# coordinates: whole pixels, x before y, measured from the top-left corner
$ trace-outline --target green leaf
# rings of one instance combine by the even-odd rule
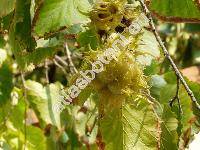
[[[2,64],[4,65],[0,66],[0,103],[1,105],[7,101],[9,100],[11,92],[13,87],[12,78],[12,72],[8,64],[4,63]]]
[[[196,97],[197,100],[200,104],[200,84],[190,81],[188,82],[189,86],[193,92],[195,97]],[[191,107],[193,108],[193,112],[197,118],[197,120],[200,124],[200,112],[195,106]]]
[[[36,127],[30,126],[28,126],[27,129],[27,144],[28,142],[27,146],[28,150],[34,150],[38,149],[39,150],[46,150],[46,139],[44,135],[42,130]]]
[[[25,117],[24,119],[25,107],[25,102],[24,97],[21,96],[23,96],[21,92],[21,95],[18,103],[15,107],[14,105],[13,108],[11,107],[12,109],[10,110],[9,119],[11,121],[15,128],[24,132],[24,125]]]
[[[164,150],[178,150],[178,133],[177,135],[178,120],[176,118],[176,117],[175,113],[173,113],[168,105],[165,105],[162,116],[161,131],[162,131],[161,134],[161,149]]]
[[[191,127],[190,121],[194,116],[192,109],[191,111],[192,103],[191,99],[188,95],[188,94],[185,89],[181,84],[179,90],[179,95],[180,103],[183,113],[181,116],[183,116],[180,118],[181,123],[183,126],[183,132],[184,132],[189,128]],[[166,73],[164,77],[168,84],[166,86],[162,91],[163,91],[160,97],[160,99],[163,99],[163,97],[166,104],[168,98],[168,102],[172,99],[173,99],[176,93],[176,85],[177,87],[176,78],[173,72],[169,73]],[[174,107],[172,110],[176,113],[177,113],[177,118],[180,115],[177,109],[178,109],[178,104],[176,99],[176,101]],[[166,97],[164,96],[169,95]],[[170,93],[171,90],[171,95]]]
[[[102,132],[103,140],[104,141],[106,145],[106,149],[110,150],[114,150],[114,149],[118,150],[119,149],[123,149],[123,125],[121,121],[122,115],[119,109],[116,109],[111,111],[101,120],[100,125],[100,131]],[[110,127],[112,127],[112,130],[110,130]],[[113,138],[114,137],[116,138]]]
[[[136,58],[138,62],[144,66],[148,66],[151,65],[152,60],[156,60],[157,61],[161,60],[162,56],[161,54],[159,45],[155,37],[152,32],[150,32],[146,30],[144,30],[142,34],[139,38],[138,43],[137,41],[138,46],[134,50],[138,52],[140,55],[139,54]]]
[[[14,54],[16,58],[18,64],[23,70],[26,65],[25,62],[23,60],[24,56],[26,56],[28,52],[32,52],[35,47],[35,42],[31,35],[31,25],[30,8],[31,0],[17,0],[16,3],[15,13],[12,22],[9,32],[9,38],[11,47]]]
[[[132,99],[129,101],[122,104],[121,108],[111,108],[108,110],[100,121],[100,130],[102,134],[103,138],[103,142],[105,142],[106,148],[108,150],[125,150],[138,149],[153,150],[157,149],[158,139],[158,132],[157,127],[158,121],[156,116],[151,105],[151,104],[148,103],[146,98],[142,97],[136,99]]]
[[[12,21],[14,13],[15,12],[12,12],[10,13],[6,16],[0,19],[0,23],[1,23],[0,29],[1,31],[8,30],[10,29],[10,25]]]
[[[89,46],[94,50],[96,50],[99,45],[98,36],[94,29],[91,29],[84,32],[81,32],[78,38],[78,41],[82,47],[85,46],[89,47],[87,46]]]
[[[185,89],[182,85],[180,85],[179,92],[179,96],[180,104],[182,111],[182,113],[180,113],[177,98],[173,104],[173,106],[171,109],[176,115],[176,117],[179,122],[177,130],[179,136],[183,136],[191,127],[193,122],[192,121],[194,118],[193,110],[191,109],[192,107],[192,103],[191,99]],[[160,103],[165,105],[169,105],[170,100],[172,100],[176,94],[177,85],[176,76],[171,72],[164,74],[165,81],[168,83],[161,89],[161,93],[159,99]]]
[[[90,145],[95,144],[97,133],[98,129],[97,124],[94,124],[95,121],[97,116],[97,108],[95,104],[96,97],[94,94],[90,94],[92,95],[86,99],[88,100],[83,104],[85,105],[81,107],[77,105],[69,107],[68,108],[68,116],[72,118],[67,118],[68,129],[70,124],[73,125],[73,129],[76,134],[80,139],[81,142],[83,142],[83,140],[87,140],[87,141]],[[94,129],[90,132],[89,133],[87,129],[92,129],[92,128]]]
[[[195,117],[192,109],[192,103],[191,99],[188,95],[188,94],[183,86],[181,86],[179,92],[180,103],[182,110],[183,114],[182,112],[180,115],[177,102],[176,101],[175,105],[174,105],[172,110],[177,114],[179,122],[179,126],[177,130],[177,131],[179,135],[182,140],[183,141],[179,144],[182,146],[187,147],[189,143],[188,144],[188,139],[192,138],[193,134],[191,132],[192,124],[193,126],[194,122]]]
[[[164,78],[167,83],[170,84],[176,84],[177,82],[177,78],[175,73],[173,72],[168,72],[164,74]]]
[[[35,19],[34,17],[35,22],[32,24],[35,24],[34,30],[37,35],[42,36],[48,33],[57,31],[58,30],[64,27],[68,27],[74,25],[72,24],[86,23],[88,20],[88,18],[86,14],[88,13],[91,7],[89,2],[87,1],[89,0],[48,0],[43,3],[41,7],[42,8],[37,11],[36,10]]]
[[[13,11],[15,6],[15,1],[17,0],[1,0],[0,5],[0,18],[7,15],[8,14],[12,11]]]
[[[33,51],[34,52],[29,53],[23,58],[22,59],[24,62],[25,63],[28,65],[30,65],[32,63],[35,65],[42,63],[45,59],[52,57],[53,57],[56,52],[57,52],[58,48],[56,47],[44,47],[42,48],[38,48]]]
[[[3,49],[0,48],[0,68],[1,66],[6,59],[7,57],[7,52]]]
[[[188,94],[183,86],[181,86],[179,94],[181,105],[183,111],[182,118],[181,123],[182,121],[183,127],[183,133],[189,128],[191,127],[192,123],[192,119],[195,117],[192,110],[191,111],[192,106],[192,102],[190,96],[189,98]]]
[[[6,118],[4,133],[0,135],[1,138],[5,138],[6,141],[9,146],[13,149],[23,149],[25,141],[25,131],[24,124],[25,120],[24,116],[25,110],[25,102],[22,91],[18,89],[16,89],[12,91],[17,93],[19,98],[18,100],[19,102],[15,105],[10,105],[10,104],[5,107],[4,108],[7,114],[5,120]],[[30,126],[26,126],[26,135],[27,145],[26,149],[32,150],[36,149],[45,150],[46,144],[45,146],[46,140],[42,130],[36,127]]]
[[[26,138],[26,147],[25,149],[32,150],[38,149],[41,150],[46,150],[46,139],[44,135],[42,130],[36,127],[31,126],[27,126],[26,129],[27,133]],[[8,130],[4,133],[4,137],[6,141],[6,142],[11,148],[12,149],[24,149],[24,148],[25,146],[25,133],[19,130],[16,130],[9,121]]]
[[[161,89],[160,93],[159,98],[161,104],[169,104],[169,101],[175,96],[176,92],[176,87],[178,87],[174,84],[167,84]]]
[[[151,84],[150,82],[151,88],[151,92],[152,96],[155,96],[153,97],[158,98],[160,95],[161,89],[167,84],[165,80],[164,80],[162,76],[157,75],[153,75],[151,78],[151,82],[150,80]]]
[[[1,48],[4,48],[4,46],[6,45],[6,42],[3,35],[0,35],[0,51],[1,51]],[[0,57],[1,57],[1,54],[0,54]],[[0,63],[1,63],[1,60],[0,60]],[[1,23],[1,22],[0,22]],[[1,29],[0,30],[1,30]],[[1,53],[1,52],[0,52]],[[1,59],[1,58],[0,59]]]
[[[69,138],[66,132],[63,132],[61,136],[60,137],[60,141],[64,144],[68,142],[69,140]]]
[[[24,116],[25,108],[23,96],[21,90],[14,88],[11,95],[13,95],[13,92],[15,92],[15,98],[16,102],[15,104],[11,103],[13,102],[13,98],[8,100],[3,106],[4,107],[0,107],[0,127],[0,134],[1,136],[1,131],[5,132],[5,131],[7,127],[6,125],[8,121],[14,126],[12,127],[17,129],[15,130],[19,130],[23,131],[24,129]],[[2,127],[3,125],[3,129]]]
[[[190,33],[200,33],[200,24],[191,24],[187,23],[189,24],[185,24],[184,30]]]
[[[150,66],[146,66],[144,70],[144,74],[148,76],[158,74],[160,70],[159,71],[160,67],[159,62],[158,62],[155,60],[152,61]]]
[[[163,1],[159,0],[151,0],[150,5],[149,4],[150,9],[153,13],[156,16],[160,19],[165,21],[180,22],[200,22],[200,11],[198,2],[193,0],[167,0]]]
[[[54,105],[58,103],[61,99],[60,94],[59,95],[61,87],[60,84],[51,84],[44,87],[39,83],[34,81],[28,80],[26,83],[26,85],[28,89],[28,98],[34,108],[36,112],[38,112],[40,117],[46,124],[50,124],[54,125],[60,129],[61,128],[60,121],[60,113],[56,112],[57,111],[53,109]]]

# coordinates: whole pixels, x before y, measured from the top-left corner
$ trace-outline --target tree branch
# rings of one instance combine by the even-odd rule
[[[169,53],[161,39],[161,38],[158,33],[155,27],[152,16],[145,3],[144,4],[144,0],[138,0],[143,8],[145,14],[149,20],[149,24],[159,44],[162,49],[165,56],[169,61],[178,78],[179,78],[181,82],[185,88],[192,101],[198,109],[199,111],[200,109],[200,105],[197,101],[193,93],[187,84],[184,78],[179,70],[173,60],[169,54]]]

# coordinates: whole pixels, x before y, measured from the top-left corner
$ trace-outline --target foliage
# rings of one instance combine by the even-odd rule
[[[144,14],[142,7],[137,0],[36,0],[1,0],[0,5],[0,149],[7,150],[20,150],[24,149],[31,150],[51,150],[78,149],[123,150],[142,149],[153,150],[157,149],[166,150],[175,150],[187,148],[195,133],[199,132],[200,118],[199,111],[192,102],[190,97],[182,84],[178,82],[176,76],[162,52],[159,43],[147,21],[148,17],[140,18],[141,14]],[[168,1],[152,0],[145,1],[151,13],[157,18],[156,25],[171,55],[180,68],[199,64],[200,34],[200,24],[190,24],[200,22],[200,6],[199,1],[187,0]],[[66,106],[62,112],[58,112],[54,109],[58,102],[68,103],[66,93],[69,89],[81,75],[79,72],[91,69],[91,64],[97,60],[100,55],[106,53],[107,49],[111,48],[113,43],[123,36],[126,40],[127,44],[123,46],[118,45],[120,52],[107,58],[104,62],[110,59],[109,63],[103,63],[103,71],[96,74],[94,80],[89,83],[87,87],[83,88],[71,104]],[[186,79],[198,102],[200,105],[200,85]],[[139,23],[141,28],[136,34],[130,34],[129,28],[133,22]],[[170,22],[165,24],[159,20]],[[176,101],[170,103],[171,99]]]
[[[199,11],[200,2],[198,1],[185,0],[179,1],[178,0],[171,3],[171,1],[170,0],[166,0],[165,3],[156,0],[152,0],[150,4],[151,10],[158,16],[164,20],[168,20],[177,22],[184,21],[182,22],[189,21],[196,22],[200,20],[200,15],[199,17],[200,9]]]

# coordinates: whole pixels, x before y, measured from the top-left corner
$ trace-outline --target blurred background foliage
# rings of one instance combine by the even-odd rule
[[[140,6],[134,5],[134,11],[124,12],[124,5],[127,1],[126,0],[118,1],[104,0],[103,2],[115,4],[123,12],[123,16],[119,13],[109,21],[102,16],[95,18],[94,4],[100,1],[90,0],[50,0],[46,1],[40,0],[0,0],[0,149],[7,150],[20,150],[24,149],[33,150],[55,150],[104,149],[106,143],[108,146],[107,150],[117,150],[125,149],[122,145],[122,138],[125,133],[122,129],[123,122],[130,133],[130,137],[124,140],[128,147],[132,142],[139,143],[137,148],[144,149],[158,149],[158,144],[160,149],[167,149],[174,150],[186,148],[193,138],[193,135],[200,131],[200,112],[196,110],[191,101],[184,88],[180,85],[179,94],[180,104],[177,100],[171,108],[168,102],[176,96],[177,84],[176,77],[168,61],[158,54],[158,58],[151,58],[150,65],[144,67],[144,73],[147,77],[151,96],[155,99],[159,106],[155,113],[149,103],[143,101],[144,97],[136,99],[133,97],[128,98],[133,101],[134,107],[125,106],[124,114],[129,121],[121,119],[117,109],[113,111],[108,110],[108,117],[99,122],[99,111],[98,107],[100,102],[98,93],[89,88],[82,92],[77,101],[68,107],[60,114],[55,112],[52,108],[59,98],[61,89],[68,87],[74,78],[74,69],[70,62],[79,70],[92,52],[102,49],[111,33],[124,32],[123,22],[128,27],[129,21],[133,21],[138,14],[142,10]],[[200,101],[200,10],[195,5],[200,3],[189,0],[177,0],[171,6],[168,0],[164,2],[156,0],[148,0],[147,3],[154,16],[154,21],[162,39],[174,61],[185,77],[196,98]],[[147,39],[143,46],[144,49],[148,49],[153,54],[159,51],[158,45],[147,26],[144,30],[149,32],[141,39]],[[157,116],[162,120],[159,124],[160,137],[156,140],[157,124]],[[146,129],[150,131],[140,133],[140,129]],[[25,77],[25,84],[23,83],[22,72]],[[130,1],[127,2],[135,4],[137,1]],[[101,17],[106,20],[98,22]],[[121,16],[126,17],[131,20],[126,20]],[[179,106],[181,106],[182,112],[180,112]],[[70,49],[66,49],[66,42],[68,47]],[[91,18],[92,24],[89,23]]]

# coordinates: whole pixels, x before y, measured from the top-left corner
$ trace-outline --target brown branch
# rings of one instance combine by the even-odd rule
[[[149,20],[149,24],[159,44],[162,49],[165,56],[169,61],[173,69],[178,77],[185,88],[192,101],[198,109],[199,111],[200,109],[200,105],[197,101],[193,93],[187,84],[184,78],[174,62],[165,46],[161,39],[161,38],[158,33],[155,27],[153,19],[151,13],[148,9],[146,5],[143,0],[138,0],[140,3],[143,9],[145,14]]]

